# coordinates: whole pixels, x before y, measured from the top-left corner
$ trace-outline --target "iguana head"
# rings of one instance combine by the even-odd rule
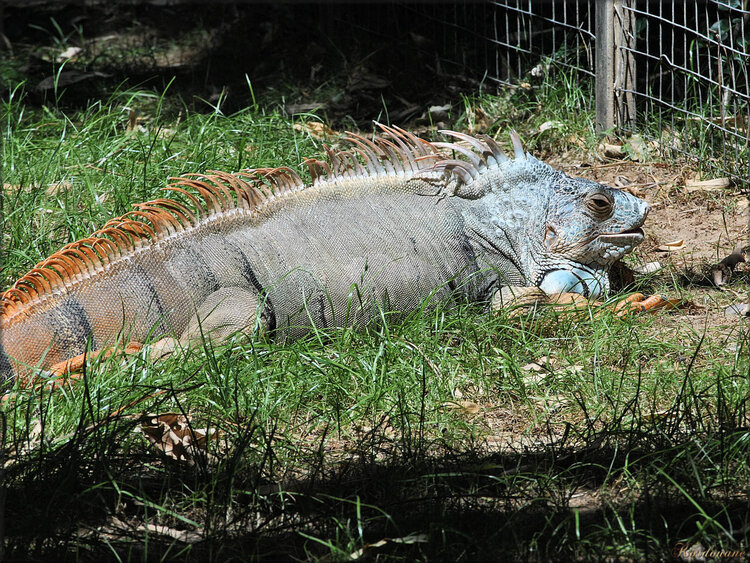
[[[480,140],[459,133],[445,132],[468,143],[472,150],[458,144],[437,144],[443,147],[450,147],[468,157],[470,161],[448,160],[435,165],[453,175],[455,195],[474,200],[479,234],[490,254],[494,251],[513,264],[515,270],[509,276],[510,280],[521,275],[525,284],[537,286],[549,293],[574,292],[596,297],[609,289],[608,271],[613,264],[644,240],[642,228],[650,208],[645,201],[626,192],[585,179],[573,178],[525,153],[516,133],[510,134],[516,152],[510,160],[490,137],[484,137]]]
[[[572,178],[543,164],[550,170],[543,177],[548,177],[548,201],[543,223],[534,221],[535,232],[528,234],[536,240],[544,229],[540,244],[537,239],[533,252],[538,252],[530,279],[537,285],[549,293],[569,291],[597,296],[609,288],[608,271],[613,264],[643,241],[644,235],[642,228],[649,211],[649,206],[645,201],[630,194],[586,179]]]

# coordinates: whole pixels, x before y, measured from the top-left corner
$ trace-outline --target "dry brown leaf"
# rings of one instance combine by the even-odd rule
[[[15,184],[3,183],[3,191],[12,193],[13,192],[21,191],[28,192],[33,190],[37,187],[33,185],[13,185]]]
[[[46,195],[55,195],[61,192],[69,190],[72,188],[72,183],[67,181],[62,181],[60,182],[54,182],[49,184],[45,189]],[[2,187],[3,191],[12,192],[21,190],[28,192],[38,189],[40,187],[34,184],[30,185],[17,185],[6,183],[4,183]]]
[[[531,397],[538,406],[553,412],[557,411],[568,406],[571,402],[570,398],[561,394],[556,394],[543,397]]]
[[[480,108],[476,106],[472,108],[474,116],[473,123],[470,123],[470,133],[481,132],[486,132],[489,128],[492,121],[485,111]]]
[[[188,530],[179,530],[167,527],[167,526],[152,524],[146,524],[145,529],[152,533],[167,536],[183,543],[191,544],[203,541],[203,536],[196,532]]]
[[[49,195],[53,195],[70,190],[72,188],[72,184],[66,180],[61,182],[57,182],[49,184],[45,191]]]
[[[555,369],[560,366],[556,357],[550,356],[541,356],[536,362],[545,367],[545,369],[550,370]]]
[[[699,192],[709,192],[725,190],[731,186],[731,179],[724,177],[726,178],[720,178],[708,180],[690,180],[685,183],[685,188],[688,193]]]
[[[162,139],[167,139],[175,135],[176,133],[176,129],[169,128],[165,127],[163,127],[157,130],[157,138]]]
[[[129,132],[134,131],[137,127],[137,113],[134,109],[127,108],[129,113],[128,124],[125,129]]]
[[[722,264],[717,264],[711,268],[711,279],[716,287],[720,287],[727,284],[730,280],[732,276],[732,270],[728,267]]]
[[[6,452],[3,461],[3,467],[7,468],[13,465],[23,456],[29,453],[41,444],[43,426],[40,420],[38,419],[33,422],[25,439],[18,442],[18,446],[12,448],[10,451]]]
[[[738,244],[733,251],[733,252],[716,264],[711,267],[711,278],[714,284],[718,287],[725,285],[729,282],[737,265],[740,263],[746,262],[746,257],[742,245]]]
[[[650,413],[644,414],[644,420],[654,422],[660,420],[669,420],[675,418],[675,412],[672,410],[660,410]]]
[[[430,116],[433,121],[443,121],[449,118],[451,107],[451,103],[443,105],[439,105],[429,106],[428,111]]]
[[[56,61],[59,63],[69,59],[73,59],[84,50],[80,47],[71,46],[67,48],[67,49],[63,51],[57,56]]]
[[[644,197],[638,186],[632,185],[632,180],[623,174],[620,174],[615,177],[614,182],[615,187],[619,188],[637,197]]]
[[[310,103],[286,104],[284,107],[284,112],[290,116],[294,115],[305,114],[314,112],[318,110],[325,110],[328,105],[324,102],[314,102]]]
[[[545,371],[545,368],[543,366],[536,362],[531,362],[521,367],[521,369],[525,371],[529,371],[540,372]]]
[[[482,409],[481,405],[471,401],[460,400],[453,402],[448,402],[444,403],[444,407],[450,409],[458,409],[462,411],[467,414],[475,414],[479,413]]]
[[[123,108],[128,111],[128,123],[126,127],[126,132],[129,134],[143,133],[148,131],[146,127],[144,127],[143,123],[147,122],[147,118],[139,116],[139,112],[135,110],[128,107]]]
[[[654,261],[641,265],[635,266],[633,269],[634,272],[643,275],[654,273],[662,269],[663,265],[658,261]]]
[[[618,145],[611,144],[605,143],[601,143],[598,147],[600,153],[601,153],[606,157],[614,159],[621,159],[625,158],[626,154],[622,146]]]
[[[523,377],[524,383],[528,385],[534,385],[542,383],[546,378],[546,376],[540,373],[529,373]]]
[[[539,133],[552,129],[556,129],[560,130],[564,129],[564,125],[561,121],[555,120],[551,120],[545,122],[539,126]]]
[[[361,548],[349,554],[349,560],[357,560],[367,555],[367,551],[372,551],[372,550],[384,547],[390,544],[409,545],[417,543],[426,543],[429,537],[425,534],[413,534],[408,536],[399,538],[386,538],[370,544],[366,544]]]
[[[309,133],[307,134],[316,139],[324,139],[329,137],[336,136],[336,134],[333,130],[323,123],[314,121],[300,123],[296,123],[292,126],[296,131]]]
[[[144,434],[151,444],[173,459],[193,465],[196,454],[201,452],[205,455],[208,439],[216,438],[216,430],[191,428],[190,422],[184,415],[176,413],[164,413],[160,415],[150,414],[141,418],[140,430]]]
[[[684,240],[677,240],[670,242],[666,243],[657,247],[657,251],[668,252],[679,250],[682,250],[685,246]]]

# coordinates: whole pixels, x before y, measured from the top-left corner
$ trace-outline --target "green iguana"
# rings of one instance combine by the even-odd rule
[[[373,141],[350,133],[350,150],[336,151],[326,147],[327,161],[306,160],[313,180],[307,184],[290,168],[256,169],[233,174],[215,172],[178,178],[165,189],[180,193],[177,199],[159,199],[135,205],[135,210],[111,221],[88,238],[73,242],[36,266],[0,297],[0,375],[5,382],[16,376],[28,377],[35,368],[56,369],[84,353],[126,343],[153,341],[158,355],[208,336],[221,339],[240,331],[266,330],[283,339],[299,338],[313,327],[356,326],[369,322],[380,311],[409,312],[428,299],[456,298],[490,302],[504,286],[535,286],[547,293],[571,292],[594,297],[608,290],[608,268],[645,238],[641,228],[650,208],[646,202],[629,194],[588,180],[572,178],[526,154],[516,133],[511,133],[515,156],[510,160],[492,138],[445,131],[455,143],[430,143],[398,128],[379,125],[385,135]]]

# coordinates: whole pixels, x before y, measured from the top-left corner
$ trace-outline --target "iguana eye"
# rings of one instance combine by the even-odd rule
[[[592,194],[587,200],[587,205],[591,212],[592,212],[599,217],[606,217],[610,215],[613,208],[613,204],[610,198],[603,194]]]

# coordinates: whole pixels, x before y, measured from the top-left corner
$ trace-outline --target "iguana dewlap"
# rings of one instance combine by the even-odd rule
[[[362,325],[384,311],[409,312],[429,300],[456,298],[489,302],[502,286],[537,286],[549,293],[570,291],[593,297],[608,290],[608,268],[643,240],[642,226],[650,208],[644,201],[624,192],[588,180],[572,178],[525,153],[516,134],[511,135],[516,155],[510,160],[492,139],[445,132],[457,139],[454,143],[429,143],[402,130],[381,126],[386,135],[374,141],[351,134],[349,151],[327,150],[328,161],[307,160],[313,180],[306,184],[289,168],[248,170],[237,174],[216,173],[178,178],[166,189],[179,192],[176,199],[160,199],[136,205],[134,211],[112,221],[88,238],[70,244],[36,266],[0,298],[0,374],[5,380],[56,364],[77,355],[119,343],[152,341],[164,337],[188,344],[203,337],[222,338],[240,331],[264,329],[283,339],[299,338],[312,327]]]

